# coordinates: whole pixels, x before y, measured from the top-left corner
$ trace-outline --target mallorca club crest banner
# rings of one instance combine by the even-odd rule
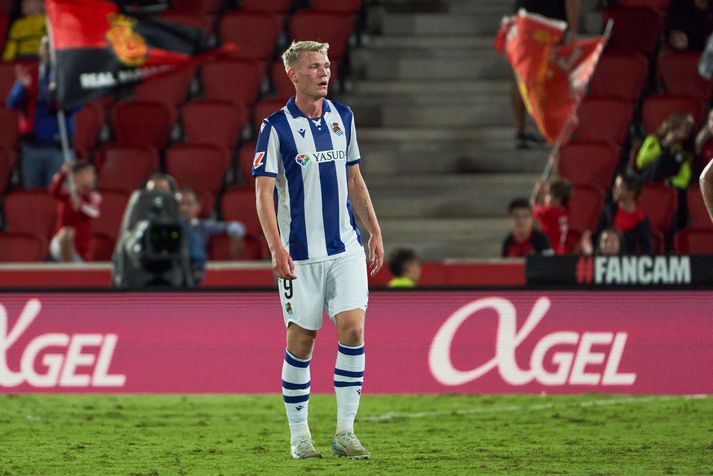
[[[605,36],[568,43],[563,43],[567,23],[530,13],[521,9],[516,17],[508,17],[504,18],[496,40],[496,49],[500,52],[504,52],[514,71],[524,103],[540,131],[550,144],[554,144],[568,122],[573,119],[580,101],[584,94],[606,42]]]
[[[205,57],[205,38],[199,29],[146,16],[136,17],[123,14],[115,3],[102,0],[47,0],[46,6],[49,30],[54,55],[53,62],[57,80],[57,99],[64,108],[72,108],[82,102],[109,94],[119,89],[139,83],[149,77],[171,72],[177,67],[190,65]],[[214,50],[209,54],[214,55],[226,50]]]

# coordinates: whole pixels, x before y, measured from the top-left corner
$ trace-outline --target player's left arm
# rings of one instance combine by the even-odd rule
[[[348,165],[348,192],[354,210],[367,230],[370,234],[370,238],[368,243],[370,275],[373,276],[382,268],[384,259],[384,253],[383,242],[380,228],[376,214],[366,185],[358,164]]]
[[[713,161],[710,161],[700,176],[700,187],[705,205],[710,217],[713,221]]]

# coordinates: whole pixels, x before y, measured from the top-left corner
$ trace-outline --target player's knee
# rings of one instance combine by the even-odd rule
[[[339,335],[339,339],[342,344],[347,345],[360,345],[363,341],[363,326],[359,323],[349,323],[348,325],[344,326],[340,330]]]

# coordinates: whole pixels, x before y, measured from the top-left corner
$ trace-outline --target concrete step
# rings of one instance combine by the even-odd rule
[[[384,16],[382,20],[382,31],[384,35],[418,35],[451,34],[494,35],[498,30],[502,16],[502,11],[486,11],[481,12],[449,13],[391,13]]]
[[[390,143],[427,142],[438,142],[442,145],[467,142],[484,148],[503,149],[513,148],[513,127],[494,126],[490,127],[405,127],[374,128],[357,126],[359,141],[380,141]]]
[[[502,108],[502,99],[491,96],[481,96],[475,103],[456,105],[452,104],[430,105],[403,105],[397,106],[383,105],[364,105],[352,104],[352,108],[361,126],[376,127],[463,127],[492,126],[496,125],[507,126],[512,124],[512,112],[507,108]]]
[[[440,50],[445,54],[447,50],[454,49],[460,50],[473,49],[489,50],[494,48],[494,39],[491,35],[485,36],[474,36],[470,34],[462,35],[405,35],[375,36],[370,39],[369,43],[369,47],[374,49],[425,50]]]
[[[508,80],[512,75],[510,66],[500,55],[494,52],[476,52],[470,55],[451,57],[429,57],[425,55],[412,56],[394,55],[390,54],[364,59],[356,57],[353,61],[353,70],[357,78],[362,79],[389,80],[408,80],[421,79],[425,80],[466,79],[474,80],[483,79],[495,79]]]
[[[475,80],[470,79],[412,80],[402,79],[397,81],[391,80],[364,80],[356,82],[352,93],[344,97],[347,104],[351,104],[348,99],[362,96],[366,98],[373,97],[375,101],[385,101],[402,102],[406,100],[410,100],[422,102],[437,102],[441,101],[448,102],[455,101],[460,102],[464,96],[502,95],[510,97],[511,81],[480,79]],[[438,90],[438,94],[433,93]]]
[[[508,221],[504,218],[473,219],[469,218],[437,218],[420,220],[384,218],[380,220],[387,256],[389,251],[399,247],[413,248],[424,260],[441,260],[449,258],[494,258],[500,256],[501,244],[508,231]]]

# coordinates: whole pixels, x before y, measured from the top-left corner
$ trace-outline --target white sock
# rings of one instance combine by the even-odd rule
[[[337,424],[336,433],[354,431],[354,422],[358,409],[362,390],[365,362],[364,345],[356,346],[347,346],[339,343],[334,375],[334,383],[337,402]]]
[[[300,359],[296,357],[288,351],[286,352],[282,370],[282,391],[288,420],[291,432],[291,441],[293,442],[298,438],[304,436],[310,437],[311,435],[308,425],[308,408],[310,389],[310,376],[309,359]]]

